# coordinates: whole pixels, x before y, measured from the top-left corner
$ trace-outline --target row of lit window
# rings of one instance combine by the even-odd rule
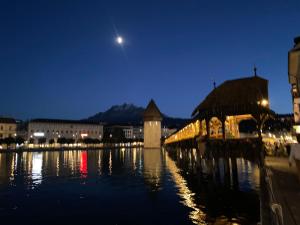
[[[0,130],[3,130],[4,129],[3,126],[0,126]],[[9,130],[11,131],[12,130],[12,126],[9,126]]]
[[[53,130],[52,129],[52,134],[57,133],[55,134],[64,134],[65,131],[66,134],[71,133],[69,134],[77,133],[75,134],[80,133],[95,134],[100,134],[100,132],[94,131],[88,131],[86,132],[85,130],[81,131],[75,131],[77,132],[70,130],[69,132],[68,130],[64,131],[56,131],[56,132]],[[44,132],[44,130],[36,130],[35,132]],[[35,130],[31,130],[31,133],[34,133],[34,131]],[[47,133],[50,133],[49,129],[48,131],[47,129]]]
[[[3,138],[4,136],[4,134],[0,133],[0,138]],[[9,137],[13,137],[13,135],[11,134],[6,135]],[[16,136],[16,135],[15,134],[15,136]]]

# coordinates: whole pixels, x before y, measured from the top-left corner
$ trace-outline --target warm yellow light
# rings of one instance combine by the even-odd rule
[[[298,125],[297,125],[293,126],[293,127],[298,135],[299,133],[300,135],[300,126]]]
[[[268,106],[269,102],[267,101],[269,100],[263,99],[262,100],[257,102],[258,105],[261,105],[265,107]]]
[[[268,104],[268,100],[264,99],[261,101],[261,105],[263,106],[267,106]]]

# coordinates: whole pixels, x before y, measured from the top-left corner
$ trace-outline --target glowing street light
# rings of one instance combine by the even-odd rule
[[[265,99],[264,98],[261,102],[261,105],[264,106],[264,107],[268,105],[268,101]]]
[[[264,99],[260,100],[262,101],[258,101],[258,105],[260,105],[264,107],[268,106],[269,103],[268,100]]]

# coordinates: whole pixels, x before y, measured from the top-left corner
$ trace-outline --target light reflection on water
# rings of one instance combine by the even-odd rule
[[[33,182],[34,185],[39,185],[42,181],[42,166],[43,162],[42,153],[38,152],[34,152],[32,155],[32,171],[31,175]]]
[[[184,178],[180,175],[180,171],[177,167],[174,161],[169,157],[168,152],[166,155],[166,164],[171,174],[173,179],[175,182],[178,189],[178,195],[183,199],[182,203],[186,206],[192,209],[189,216],[193,223],[201,225],[206,224],[205,219],[205,215],[199,206],[196,205],[194,197],[195,193],[191,192],[192,191],[188,188],[187,183]]]
[[[134,224],[138,217],[139,224],[249,224],[258,222],[259,212],[258,192],[259,188],[259,171],[258,166],[244,159],[218,159],[208,160],[203,158],[197,149],[179,149],[168,151],[157,149],[145,150],[137,148],[129,149],[114,149],[79,151],[53,151],[0,154],[0,200],[0,215],[9,216],[32,215],[33,211],[44,217],[52,217],[78,214],[89,215],[100,215],[105,224]],[[240,205],[248,202],[249,208]],[[84,208],[80,202],[84,200]],[[46,203],[41,206],[40,201]],[[68,224],[73,220],[68,219]]]

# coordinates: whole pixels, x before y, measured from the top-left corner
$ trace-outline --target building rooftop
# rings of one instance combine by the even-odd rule
[[[39,119],[34,119],[29,122],[34,123],[59,123],[76,124],[84,124],[97,125],[101,125],[99,124],[101,123],[87,120],[69,120],[57,119],[53,119],[37,118]]]
[[[161,121],[162,119],[162,115],[156,104],[152,98],[151,100],[146,108],[144,112],[144,121],[154,121],[158,120]]]
[[[0,123],[11,123],[15,124],[16,122],[16,120],[12,118],[10,118],[0,117]]]

